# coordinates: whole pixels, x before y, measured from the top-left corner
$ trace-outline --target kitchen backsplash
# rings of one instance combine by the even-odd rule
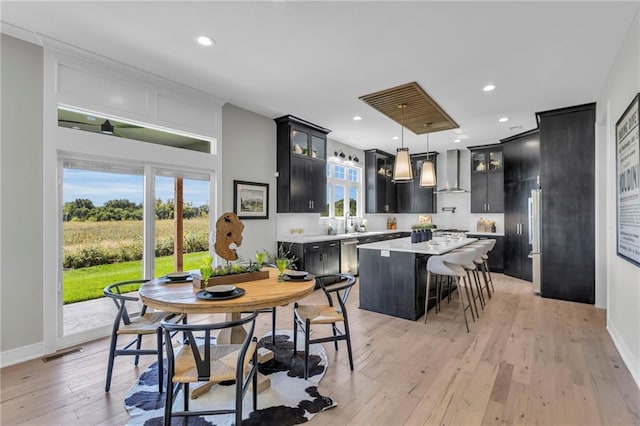
[[[330,222],[337,225],[337,233],[344,233],[344,219],[327,220],[321,218],[319,214],[277,214],[277,234],[279,239],[287,237],[301,229],[304,235],[312,235],[327,234],[327,228]],[[455,213],[448,211],[443,211],[439,200],[439,214],[430,214],[434,224],[441,229],[460,229],[476,232],[477,223],[480,218],[496,222],[496,233],[504,234],[504,214],[472,214],[467,207],[466,213],[457,205]],[[372,231],[385,230],[388,217],[396,217],[398,230],[410,230],[410,226],[418,222],[419,214],[366,214],[364,218],[368,224],[368,230]],[[440,194],[440,198],[447,197],[465,197],[465,194]],[[456,205],[447,204],[443,207],[452,207]]]

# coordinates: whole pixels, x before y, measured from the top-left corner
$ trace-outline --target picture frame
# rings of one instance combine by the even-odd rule
[[[637,219],[640,215],[640,92],[634,98],[616,123],[616,245],[617,255],[640,268],[640,224]]]
[[[234,188],[233,212],[241,219],[269,219],[269,183],[248,182],[250,181],[233,180]]]

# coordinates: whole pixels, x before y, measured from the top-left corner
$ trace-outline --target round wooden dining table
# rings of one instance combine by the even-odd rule
[[[286,305],[302,298],[313,292],[315,285],[315,280],[301,281],[278,281],[278,270],[273,268],[263,268],[269,271],[269,277],[261,280],[239,282],[232,284],[244,290],[245,294],[237,298],[222,300],[204,300],[197,298],[196,293],[200,290],[193,286],[191,282],[178,283],[168,282],[158,279],[154,279],[142,285],[139,290],[139,296],[144,304],[155,309],[174,313],[197,314],[206,314],[225,313],[228,320],[239,319],[242,312],[249,312],[261,309]],[[242,343],[246,334],[244,328],[240,327],[222,330],[218,338],[218,343]]]

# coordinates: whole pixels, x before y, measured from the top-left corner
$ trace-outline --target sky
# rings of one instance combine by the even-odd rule
[[[90,199],[96,207],[102,205],[107,201],[115,199],[127,199],[138,204],[143,202],[143,176],[118,173],[111,173],[65,168],[63,182],[63,202],[68,202],[77,199]],[[184,179],[183,191],[185,202],[191,202],[194,207],[198,207],[204,204],[209,204],[209,182],[189,179]],[[156,193],[155,198],[164,201],[174,198],[173,193],[173,185],[174,179],[170,177],[156,176]]]

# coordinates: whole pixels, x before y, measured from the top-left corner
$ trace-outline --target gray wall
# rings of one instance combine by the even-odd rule
[[[225,104],[222,110],[222,156],[223,160],[222,169],[222,201],[221,212],[233,211],[233,180],[239,180],[269,184],[269,219],[242,219],[245,226],[242,245],[237,250],[239,255],[248,259],[255,259],[255,252],[261,250],[267,250],[273,254],[276,250],[276,179],[274,174],[276,170],[276,129],[275,122],[271,119],[240,108],[230,104]]]
[[[605,182],[596,186],[596,222],[599,227],[606,227],[606,230],[596,230],[596,257],[597,271],[604,267],[603,273],[597,277],[602,281],[596,283],[596,295],[603,287],[606,291],[607,315],[607,328],[616,346],[627,366],[636,380],[636,384],[640,387],[640,297],[640,268],[617,256],[616,167],[616,146],[615,123],[621,116],[635,95],[640,92],[640,15],[636,14],[624,42],[618,47],[619,51],[605,83],[597,100],[597,122],[606,128],[597,132],[596,147],[596,182]]]
[[[2,34],[1,39],[1,121],[0,168],[1,228],[0,307],[1,339],[0,348],[2,352],[43,342],[43,173],[43,50],[39,47]]]

